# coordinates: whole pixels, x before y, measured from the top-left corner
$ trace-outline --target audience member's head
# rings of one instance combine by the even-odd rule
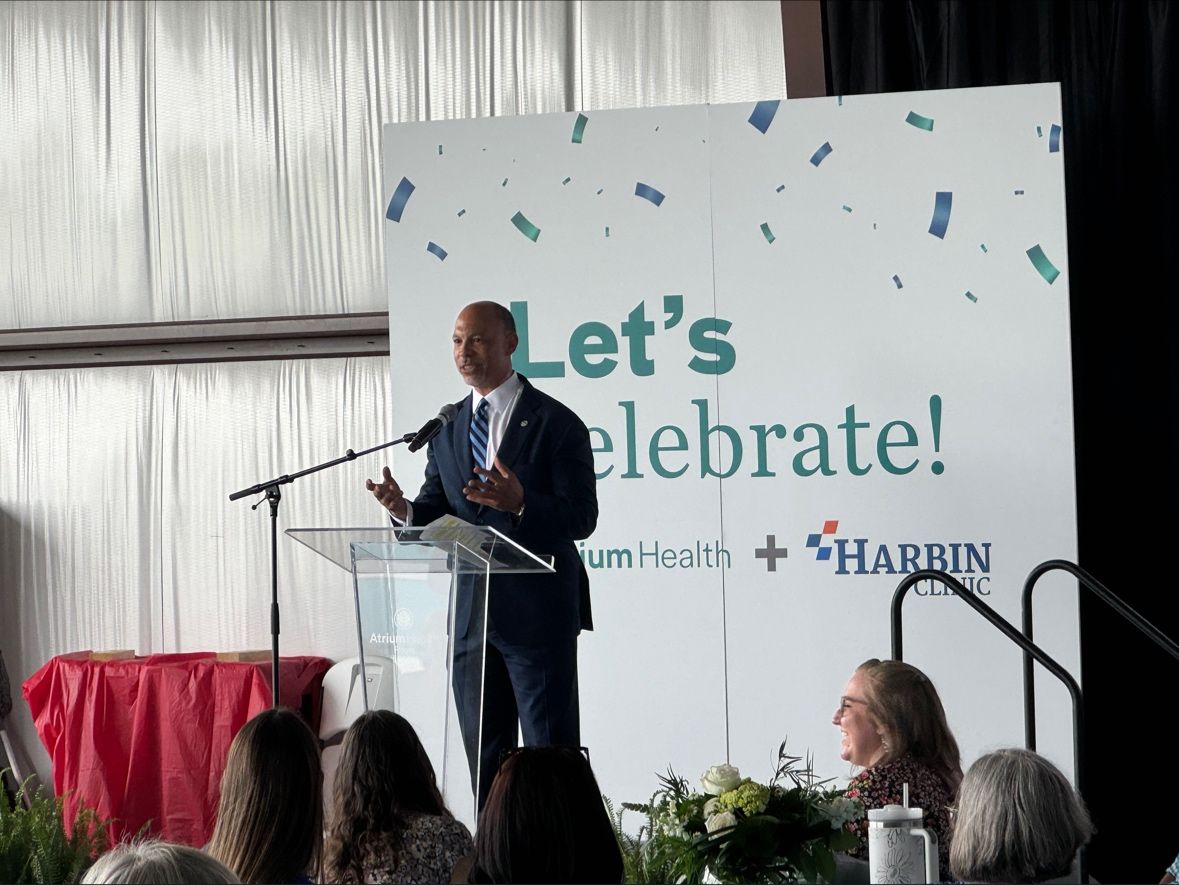
[[[881,764],[908,757],[936,771],[952,794],[957,789],[962,777],[959,747],[949,728],[942,704],[932,681],[919,669],[902,661],[870,659],[859,666],[853,677],[866,704],[866,711],[876,729],[880,744],[878,753],[870,764]]]
[[[223,777],[215,830],[207,850],[239,876],[243,883],[291,883],[317,876],[322,844],[322,778],[317,741],[304,720],[290,709],[275,708],[264,711],[246,723],[231,744]]]
[[[227,885],[241,882],[228,867],[205,852],[185,845],[173,844],[155,840],[145,840],[117,846],[100,857],[83,875],[81,882],[90,885],[112,885],[117,882],[132,885],[146,885],[150,883],[178,883],[182,885]]]
[[[577,747],[527,747],[514,751],[503,761],[492,784],[479,822],[471,881],[498,883],[596,883],[621,882],[623,871],[621,851],[600,790],[588,760]]]
[[[994,882],[1025,883],[1041,882],[1067,875],[1078,851],[1089,839],[1094,831],[1084,805],[1064,775],[1051,762],[1036,753],[1021,749],[1003,749],[980,757],[968,770],[959,789],[957,820],[951,842],[950,867],[954,878],[965,882],[988,883]]]
[[[354,881],[365,881],[363,863],[369,843],[377,834],[395,834],[401,831],[406,813],[420,813],[450,817],[436,783],[435,771],[412,725],[401,716],[388,710],[373,710],[363,714],[352,723],[344,737],[333,787],[331,816],[325,854],[325,871],[329,880],[337,881],[347,872]]]

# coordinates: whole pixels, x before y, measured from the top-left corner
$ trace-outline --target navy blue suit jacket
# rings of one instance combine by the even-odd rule
[[[536,555],[554,555],[554,574],[508,574],[492,577],[489,599],[489,623],[506,643],[521,645],[543,645],[571,638],[592,625],[587,573],[574,544],[594,532],[598,514],[593,458],[587,428],[572,410],[535,388],[521,375],[523,387],[496,456],[517,475],[524,491],[525,510],[522,518],[467,501],[461,490],[474,475],[469,442],[472,396],[461,401],[457,415],[429,444],[425,481],[413,504],[413,523],[421,526],[447,513],[474,524],[493,527]],[[471,615],[472,593],[460,591],[456,611],[456,634],[460,639],[466,635]]]

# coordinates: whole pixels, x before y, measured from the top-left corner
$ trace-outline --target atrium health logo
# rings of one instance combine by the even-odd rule
[[[827,518],[823,523],[821,531],[808,534],[805,547],[815,551],[815,561],[833,562],[835,575],[903,575],[922,570],[934,570],[946,572],[956,577],[970,590],[981,595],[989,595],[989,576],[991,565],[991,542],[982,540],[964,541],[927,541],[877,542],[865,537],[857,538],[837,537],[840,520]],[[920,595],[952,595],[952,591],[939,584],[923,582],[915,590]]]

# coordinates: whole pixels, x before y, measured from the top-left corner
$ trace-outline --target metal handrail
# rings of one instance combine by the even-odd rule
[[[1022,612],[1023,634],[1029,642],[1033,640],[1032,609],[1032,593],[1037,580],[1049,571],[1062,570],[1072,574],[1084,588],[1092,592],[1105,602],[1127,621],[1152,640],[1175,659],[1179,661],[1179,646],[1090,574],[1074,563],[1064,560],[1049,560],[1035,567],[1029,574],[1024,586],[1022,597]],[[1025,716],[1025,746],[1031,750],[1036,750],[1036,727],[1034,669],[1032,657],[1025,651],[1023,664]]]
[[[1079,684],[1060,664],[985,603],[981,601],[959,581],[944,571],[932,570],[921,570],[907,575],[896,588],[891,605],[892,655],[894,660],[903,660],[903,626],[901,610],[904,597],[913,586],[924,580],[938,581],[947,587],[1023,650],[1025,660],[1032,657],[1064,683],[1072,698],[1074,738],[1074,782],[1077,793],[1083,797],[1084,760],[1083,751],[1083,703]],[[1085,847],[1079,851],[1078,868],[1081,883],[1088,883]]]

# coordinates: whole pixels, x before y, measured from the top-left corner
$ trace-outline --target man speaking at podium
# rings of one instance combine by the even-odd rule
[[[473,592],[460,592],[455,613],[455,695],[469,763],[474,777],[476,757],[481,758],[477,803],[481,809],[503,753],[518,746],[518,724],[526,745],[580,745],[576,639],[581,629],[592,629],[587,573],[574,544],[594,532],[598,514],[593,460],[587,428],[571,409],[538,390],[512,369],[512,355],[519,343],[511,311],[495,302],[476,302],[462,309],[455,322],[452,338],[454,364],[471,391],[429,444],[425,478],[418,496],[409,502],[386,466],[380,483],[366,480],[366,486],[397,522],[422,526],[448,513],[474,524],[493,527],[533,553],[554,555],[554,574],[504,574],[490,578],[483,704],[483,747],[479,751],[478,680],[460,678],[466,667],[476,666],[480,637],[470,629]]]

